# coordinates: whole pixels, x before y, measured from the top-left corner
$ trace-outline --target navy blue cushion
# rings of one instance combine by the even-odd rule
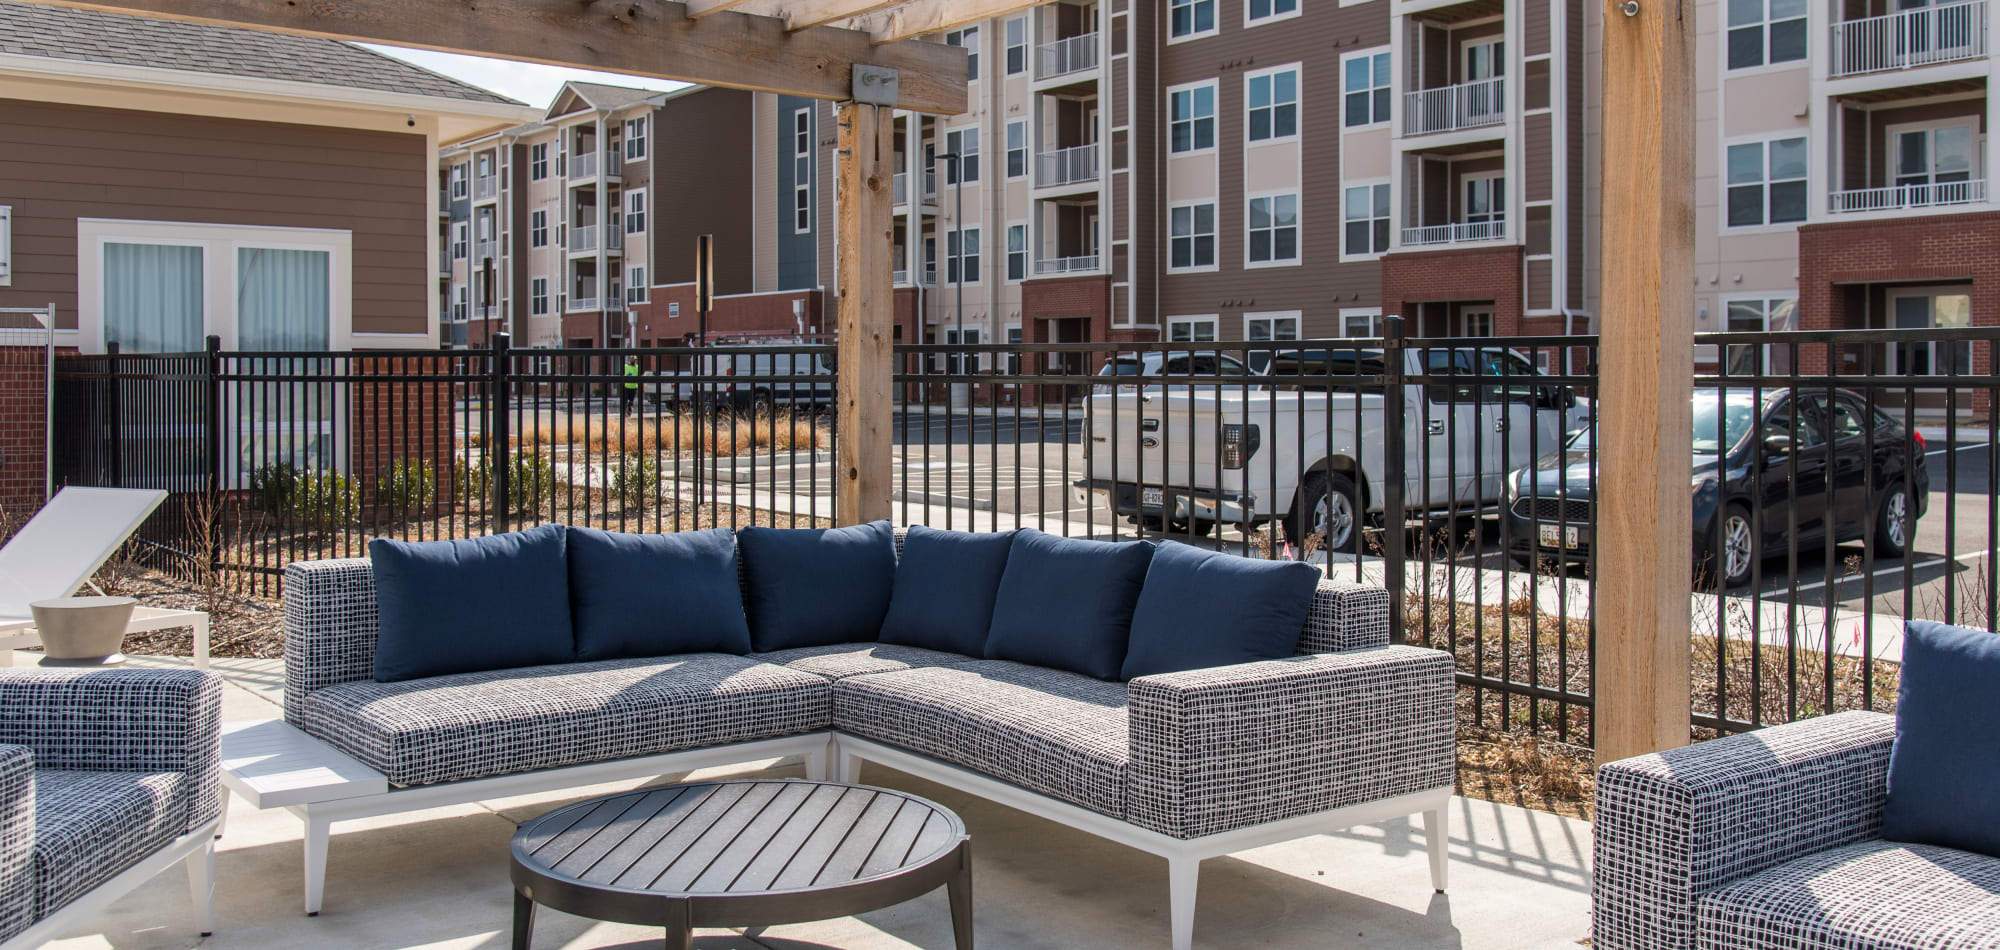
[[[1155,550],[1133,615],[1129,647],[1120,673],[1124,679],[1294,656],[1321,573],[1313,565],[1295,561],[1251,559],[1167,541]]]
[[[1016,532],[1002,578],[985,647],[985,657],[1067,670],[1106,680],[1117,679],[1124,659],[1133,614],[1154,548],[1146,542],[1110,542],[1058,537],[1025,527]]]
[[[832,529],[777,529],[749,526],[737,534],[745,571],[746,602],[752,645],[759,652],[850,642],[871,642],[877,640],[890,600],[896,565],[893,530],[888,520]]]
[[[574,659],[564,526],[551,524],[519,532],[470,539],[416,542],[376,539],[369,543],[379,615],[375,660],[375,680],[389,682],[448,674],[567,662]]]
[[[1015,532],[975,533],[937,530],[915,525],[907,533],[896,572],[892,600],[881,630],[880,641],[974,656],[983,655],[995,601]]]
[[[577,660],[586,661],[703,652],[750,653],[750,637],[739,583],[734,533],[726,528],[667,534],[622,534],[571,526],[568,539],[569,590]]]
[[[1896,716],[1896,733],[1889,765],[1887,799],[1881,835],[1887,840],[1945,846],[2000,857],[2000,727],[2000,635],[1927,621],[1906,623]]]

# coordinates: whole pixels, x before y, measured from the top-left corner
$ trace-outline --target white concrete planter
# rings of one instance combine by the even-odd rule
[[[82,596],[32,602],[30,607],[45,653],[41,666],[108,666],[123,662],[122,643],[137,601],[130,597]]]

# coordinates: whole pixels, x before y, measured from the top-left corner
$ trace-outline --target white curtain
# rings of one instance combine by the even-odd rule
[[[237,347],[246,351],[325,351],[329,345],[330,282],[331,256],[328,251],[244,247],[238,249]]]
[[[200,246],[111,243],[104,244],[103,268],[105,341],[118,343],[123,351],[135,353],[172,353],[201,351],[204,324],[203,250]]]

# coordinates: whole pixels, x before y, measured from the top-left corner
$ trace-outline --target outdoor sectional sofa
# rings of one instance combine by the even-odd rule
[[[886,643],[856,642],[738,655],[713,652],[561,663],[380,682],[375,678],[379,600],[370,559],[294,563],[286,570],[285,720],[387,776],[390,800],[407,796],[410,810],[477,797],[797,754],[811,776],[853,780],[863,760],[935,780],[1168,858],[1173,946],[1190,946],[1198,862],[1204,858],[1369,822],[1424,814],[1434,885],[1444,889],[1446,818],[1454,766],[1453,665],[1447,653],[1388,643],[1386,590],[1320,580],[1293,657],[1114,681],[1042,666]],[[308,822],[308,890],[322,881],[326,827]],[[441,597],[479,596],[478,591],[439,591]]]

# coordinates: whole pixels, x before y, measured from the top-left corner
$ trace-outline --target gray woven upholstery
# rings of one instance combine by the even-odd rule
[[[421,785],[530,771],[810,732],[828,727],[830,682],[823,677],[741,657],[716,654],[690,654],[685,656],[575,663],[444,676],[397,682],[352,681],[307,693],[293,724],[350,754],[399,785]]]
[[[187,772],[88,771],[41,769],[36,772],[34,830],[35,911],[37,920],[149,856],[186,831],[191,791]],[[217,801],[219,792],[211,791],[201,798]]]
[[[10,938],[32,923],[34,914],[34,769],[32,751],[21,745],[0,745],[0,941]]]
[[[1068,672],[996,660],[980,660],[953,666],[848,677],[833,684],[835,728],[972,768],[989,776],[1115,817],[1123,817],[1127,770],[1126,686]]]
[[[0,671],[0,741],[29,747],[37,769],[186,773],[185,789],[193,796],[177,833],[185,832],[220,815],[220,714],[222,678],[213,672],[190,670],[101,669]]]
[[[894,644],[866,643],[851,643],[824,646],[804,647],[766,653],[753,653],[751,658],[797,670],[814,673],[834,680],[863,674],[957,665],[976,659],[959,654]]]
[[[380,626],[371,563],[364,558],[295,562],[285,569],[283,607],[285,679],[284,684],[284,718],[293,724],[305,728],[303,697],[329,685],[373,679],[376,640]]]
[[[1970,950],[2000,947],[2000,859],[1947,848],[1872,840],[1823,850],[1748,876],[1701,896],[1698,907],[1699,946],[1707,950]]]
[[[1130,682],[1131,781],[1125,818],[1135,825],[1178,838],[1189,838],[1406,793],[1451,786],[1454,774],[1454,666],[1448,653],[1407,646],[1382,647],[1136,678]]]
[[[1386,645],[1389,641],[1389,594],[1386,589],[1323,578],[1318,585],[1297,651],[1301,655],[1325,654]]]
[[[1885,799],[1888,758],[1894,735],[1893,717],[1879,713],[1847,712],[1602,765],[1597,775],[1593,873],[1593,947],[1597,950],[1685,950],[1696,947],[1696,905],[1706,896],[1729,883],[1808,855],[1878,837]],[[1785,943],[1762,943],[1755,946],[1797,946]]]

